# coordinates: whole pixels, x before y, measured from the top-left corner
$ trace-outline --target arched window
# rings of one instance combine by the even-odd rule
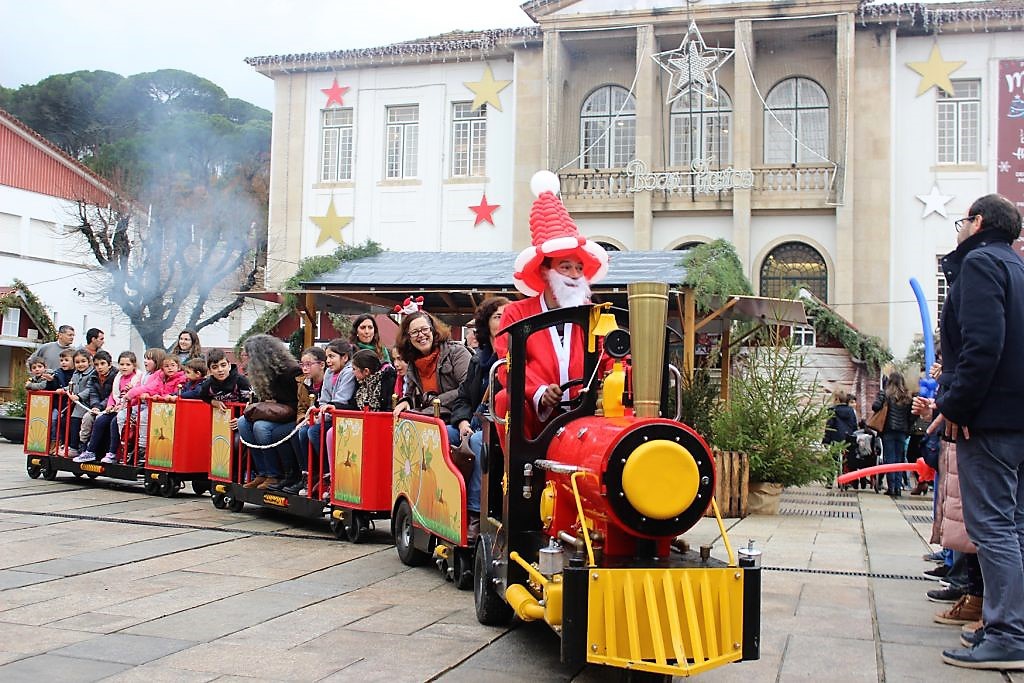
[[[617,252],[621,251],[620,247],[610,242],[606,241],[599,240],[595,243],[608,252]]]
[[[696,247],[700,246],[705,243],[698,241],[687,241],[673,247],[672,246],[672,250],[684,251],[688,251]]]
[[[693,90],[673,102],[670,118],[670,165],[674,167],[689,167],[694,159],[703,159],[713,168],[727,166],[731,160],[730,134],[732,110],[731,100],[723,89],[719,87],[717,103]]]
[[[820,85],[807,78],[793,77],[784,80],[775,85],[768,94],[764,114],[764,163],[770,165],[805,163],[819,163],[828,159],[829,121],[829,105],[827,95]]]
[[[625,167],[628,162],[635,158],[635,133],[636,129],[635,100],[625,88],[611,85],[598,88],[586,98],[581,109],[580,122],[581,168],[601,169]]]
[[[819,252],[811,246],[798,242],[788,242],[775,247],[764,260],[760,273],[760,295],[765,297],[782,298],[793,296],[796,289],[803,287],[823,301],[827,302],[828,289],[827,270],[825,261]]]

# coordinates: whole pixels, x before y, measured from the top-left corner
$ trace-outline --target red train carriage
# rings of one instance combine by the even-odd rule
[[[201,495],[210,490],[208,449],[211,441],[211,407],[203,401],[188,399],[178,399],[174,401],[150,399],[148,403],[147,448],[144,477],[144,487],[147,493],[158,493],[166,497],[175,496],[183,487],[185,482],[190,482],[195,495]]]

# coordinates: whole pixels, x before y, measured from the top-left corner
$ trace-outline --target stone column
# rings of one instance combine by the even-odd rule
[[[735,22],[734,37],[735,43],[732,126],[730,131],[732,147],[732,166],[737,169],[749,169],[753,167],[753,129],[760,106],[760,100],[756,97],[751,77],[755,56],[751,20],[740,20]],[[752,189],[733,189],[733,231],[732,240],[745,273],[757,290],[758,285],[753,268],[750,239]]]
[[[268,258],[266,281],[268,290],[278,287],[296,271],[296,263],[301,259],[301,243],[304,221],[304,170],[307,73],[286,74],[275,75],[275,102],[272,126],[272,154],[275,162],[272,166],[269,209],[268,252],[274,258]]]
[[[831,256],[836,269],[830,276],[834,283],[829,294],[831,303],[840,303],[839,313],[850,319],[854,297],[854,197],[853,184],[846,181],[853,176],[853,156],[850,151],[855,145],[854,130],[848,126],[851,89],[851,79],[855,63],[854,18],[851,12],[837,16],[836,47],[836,91],[830,115],[833,121],[831,128],[835,131],[832,157],[837,163],[834,198],[836,205],[836,253]]]
[[[652,24],[637,27],[636,56],[636,67],[639,72],[635,93],[636,109],[636,148],[635,157],[646,162],[652,170],[660,170],[663,163],[659,158],[655,159],[655,151],[658,147],[656,137],[660,129],[659,120],[662,111],[660,91],[657,86],[656,63],[650,58],[657,50],[657,45]],[[651,192],[639,192],[634,194],[634,250],[652,250],[652,229],[653,221]]]

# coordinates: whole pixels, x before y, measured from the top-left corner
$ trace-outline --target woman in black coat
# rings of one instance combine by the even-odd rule
[[[872,405],[872,411],[881,410],[884,405],[889,406],[881,436],[883,448],[883,463],[888,464],[905,462],[907,442],[913,422],[911,414],[912,397],[906,386],[902,373],[893,370],[888,376],[882,392],[881,390]],[[890,473],[886,475],[887,485],[887,496],[900,497],[903,478],[902,473]]]

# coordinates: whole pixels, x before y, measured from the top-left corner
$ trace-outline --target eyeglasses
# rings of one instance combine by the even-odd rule
[[[979,215],[972,215],[953,221],[957,232],[960,232],[964,228],[969,225],[973,223]]]
[[[432,332],[431,328],[426,327],[413,330],[409,329],[409,336],[421,338],[431,336]]]
[[[300,367],[307,368],[319,365],[325,364],[321,361],[305,362],[306,361],[300,363]]]

